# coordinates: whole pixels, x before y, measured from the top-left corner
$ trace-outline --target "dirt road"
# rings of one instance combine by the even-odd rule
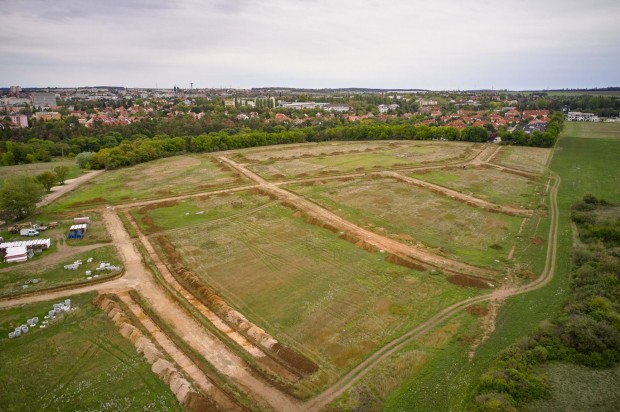
[[[438,193],[473,206],[482,208],[491,211],[517,216],[524,216],[528,217],[532,216],[533,212],[532,210],[499,205],[450,189],[421,180],[406,176],[390,171],[386,171],[377,173],[378,175],[391,178],[429,190],[435,193]]]
[[[557,194],[561,179],[557,175],[550,194],[551,212],[551,223],[549,231],[549,245],[547,251],[545,267],[540,277],[535,281],[525,286],[514,288],[499,288],[491,293],[466,300],[455,304],[443,310],[425,322],[419,325],[402,336],[389,343],[369,357],[314,399],[308,401],[304,408],[309,411],[320,411],[359,381],[375,366],[415,339],[436,327],[442,322],[469,306],[476,303],[496,299],[503,299],[535,290],[545,286],[552,280],[555,270],[557,249],[558,217]]]
[[[499,288],[488,294],[469,299],[452,305],[383,347],[342,377],[318,396],[306,402],[297,401],[254,375],[242,359],[216,337],[206,330],[167,293],[162,289],[142,262],[142,258],[114,210],[109,208],[103,210],[102,217],[124,263],[125,273],[123,277],[104,283],[9,300],[0,300],[0,308],[53,299],[61,299],[75,294],[94,291],[119,294],[126,303],[130,303],[125,291],[135,288],[148,302],[150,306],[184,341],[213,365],[218,371],[227,376],[265,408],[281,411],[320,411],[354,385],[378,364],[410,342],[436,327],[444,321],[470,305],[489,300],[497,300],[532,291],[544,286],[553,278],[557,248],[558,218],[557,195],[560,179],[556,176],[550,191],[550,212],[551,222],[545,268],[537,280],[525,286]],[[290,204],[302,211],[310,217],[329,224],[374,246],[396,255],[409,257],[440,268],[481,275],[488,274],[485,270],[460,263],[396,241],[366,230],[309,201],[279,187],[282,183],[275,184],[266,181],[246,168],[225,157],[220,157],[221,161],[253,180],[256,184],[245,187],[228,189],[217,192],[228,192],[257,187],[275,196],[281,202]],[[149,323],[137,305],[129,305],[131,310],[135,313],[169,350],[181,366],[205,390],[210,389],[210,383],[160,332],[155,324]],[[473,160],[465,162],[483,166],[496,155],[499,148],[485,147]],[[62,186],[62,192],[56,198],[95,176],[85,175],[69,187]],[[163,201],[158,199],[121,206],[124,208]],[[139,241],[149,244],[148,239],[142,236]],[[161,269],[163,264],[157,257],[156,264]],[[199,196],[204,194],[193,194],[177,198]],[[46,204],[55,199],[44,199]],[[156,254],[154,250],[148,250],[151,255]]]
[[[105,170],[99,170],[87,172],[77,178],[73,179],[66,180],[64,185],[52,187],[52,192],[46,195],[42,201],[37,204],[39,208],[47,205],[66,193],[70,192],[84,183],[90,180],[103,173]]]
[[[423,249],[407,245],[365,229],[358,226],[353,223],[310,201],[269,182],[240,164],[221,155],[219,159],[230,167],[259,184],[263,190],[301,211],[311,218],[329,225],[347,234],[355,237],[376,248],[397,256],[418,261],[433,267],[451,271],[485,277],[493,276],[496,272],[486,269],[477,267],[443,257],[429,252]]]

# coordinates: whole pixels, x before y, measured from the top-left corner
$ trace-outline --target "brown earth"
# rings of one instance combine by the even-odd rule
[[[288,396],[255,376],[238,356],[202,327],[186,312],[155,282],[143,263],[132,242],[115,213],[109,209],[103,211],[104,220],[126,268],[125,275],[121,278],[102,284],[76,288],[69,291],[54,292],[12,300],[0,300],[0,308],[63,297],[94,290],[104,293],[122,293],[129,289],[136,289],[166,323],[172,325],[180,336],[218,370],[255,399],[259,407],[285,411],[321,410],[362,378],[369,370],[413,340],[421,336],[463,309],[484,301],[492,301],[487,316],[492,314],[494,305],[510,296],[535,290],[547,284],[554,274],[557,245],[557,189],[561,179],[556,177],[550,190],[551,208],[551,219],[545,268],[540,276],[530,284],[521,287],[509,286],[501,287],[490,293],[466,300],[452,305],[393,341],[388,343],[342,377],[321,394],[308,402],[302,403]],[[337,217],[321,208],[265,181],[248,171],[231,165],[227,159],[220,158],[230,166],[258,183],[244,187],[217,191],[210,194],[239,191],[257,187],[270,194],[273,198],[287,201],[307,217],[351,236],[400,257],[417,257],[426,264],[449,272],[457,267],[466,273],[485,274],[477,272],[480,268],[462,266],[424,250],[419,250],[362,229]],[[137,329],[130,325],[122,327],[123,334],[133,341],[142,345],[142,353],[149,358],[154,358],[155,352],[136,333]],[[460,163],[485,166],[499,150],[493,147],[485,147],[474,159]],[[161,200],[137,202],[126,207],[142,206],[162,201]],[[205,193],[173,197],[175,200],[197,196],[205,196]],[[156,370],[165,371],[168,365],[160,363]],[[184,393],[183,385],[176,384],[176,392]],[[424,167],[429,170],[445,167],[450,165]],[[123,318],[118,312],[113,315],[118,320]],[[510,173],[510,168],[496,166]],[[183,398],[192,399],[187,393]],[[471,309],[475,312],[483,313],[477,309]]]

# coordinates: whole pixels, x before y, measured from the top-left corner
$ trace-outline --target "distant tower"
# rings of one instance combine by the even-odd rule
[[[190,90],[194,89],[193,88],[193,82],[191,82],[190,85]]]

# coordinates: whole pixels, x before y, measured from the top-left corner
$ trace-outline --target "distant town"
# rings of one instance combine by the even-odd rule
[[[192,84],[189,89],[102,87],[67,88],[24,88],[16,86],[0,90],[0,166],[50,161],[54,157],[77,156],[85,152],[98,154],[87,162],[90,168],[113,168],[135,164],[183,152],[206,152],[264,145],[307,141],[404,139],[417,140],[451,140],[540,147],[553,147],[564,121],[617,122],[620,114],[620,99],[615,88],[589,93],[585,91],[553,92],[467,91],[388,90],[366,89],[303,89],[281,88],[231,89],[195,89]]]
[[[19,86],[12,86],[0,95],[1,128],[26,128],[38,122],[58,120],[75,120],[86,127],[92,128],[96,125],[124,125],[156,118],[187,117],[200,120],[211,111],[217,111],[236,123],[255,119],[267,124],[274,122],[297,125],[317,124],[335,118],[343,122],[356,122],[368,119],[383,121],[400,118],[411,119],[417,124],[452,127],[460,129],[470,126],[486,127],[490,130],[520,127],[528,134],[536,130],[544,131],[549,119],[550,108],[527,110],[522,107],[541,107],[540,101],[545,99],[547,93],[487,92],[374,91],[300,91],[293,89],[259,89],[241,90],[219,89],[130,89],[118,87],[23,89]],[[607,118],[592,112],[571,111],[569,105],[561,108],[569,121],[618,121],[617,111]]]

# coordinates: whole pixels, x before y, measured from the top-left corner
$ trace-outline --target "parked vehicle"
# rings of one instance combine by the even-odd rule
[[[39,231],[31,228],[29,229],[21,229],[20,231],[20,235],[25,236],[35,236],[39,235]]]

